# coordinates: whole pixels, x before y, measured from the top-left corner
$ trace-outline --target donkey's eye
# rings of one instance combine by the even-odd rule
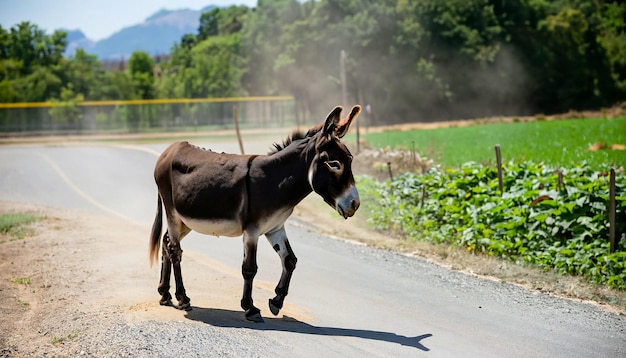
[[[341,170],[341,166],[340,162],[336,160],[331,160],[333,161],[326,161],[325,163],[328,168],[332,171],[337,171]]]

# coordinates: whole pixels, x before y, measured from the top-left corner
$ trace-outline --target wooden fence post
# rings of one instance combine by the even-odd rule
[[[615,171],[612,167],[609,174],[609,241],[610,245],[609,250],[610,253],[614,253],[616,251],[617,241],[616,243],[615,226],[616,225],[615,218],[616,213],[615,192]]]
[[[393,186],[393,177],[391,165],[391,162],[387,162],[388,173],[390,178],[389,186],[390,190],[390,192],[393,196],[394,193]]]
[[[239,126],[238,117],[237,106],[233,104],[233,117],[234,119],[236,132],[240,149],[242,155],[245,154],[241,135]]]
[[[563,186],[563,174],[562,170],[558,169],[556,169],[555,172],[556,173],[558,177],[557,182],[557,190],[560,192],[562,190]]]
[[[503,184],[502,169],[501,156],[501,152],[500,145],[498,144],[496,145],[495,146],[496,158],[497,162],[498,178],[498,186],[501,196],[503,193]]]

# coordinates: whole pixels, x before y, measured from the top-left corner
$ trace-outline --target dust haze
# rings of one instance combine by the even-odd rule
[[[432,122],[445,120],[478,118],[494,116],[512,116],[532,114],[527,100],[529,85],[521,54],[512,47],[505,44],[497,44],[498,50],[492,61],[464,61],[454,58],[450,61],[436,57],[433,53],[423,52],[410,57],[394,55],[391,48],[387,52],[359,50],[346,51],[345,70],[347,89],[345,104],[342,95],[340,57],[341,49],[350,47],[351,43],[340,43],[326,46],[322,59],[309,59],[284,66],[274,66],[273,74],[247,74],[257,81],[275,80],[279,88],[284,88],[296,98],[299,118],[303,118],[311,123],[318,121],[337,104],[350,108],[353,104],[370,105],[371,112],[366,111],[360,120],[370,125],[382,125],[413,122]],[[301,51],[309,53],[319,50],[319,44],[302,44],[312,48]],[[263,61],[274,61],[263,57]]]

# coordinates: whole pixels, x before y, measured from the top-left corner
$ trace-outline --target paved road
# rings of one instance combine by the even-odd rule
[[[453,272],[421,260],[324,237],[291,218],[286,228],[299,261],[287,302],[305,308],[311,319],[296,321],[266,317],[266,324],[241,324],[240,312],[224,311],[217,321],[209,308],[196,307],[187,317],[207,324],[207,331],[188,330],[184,323],[176,323],[181,345],[193,345],[229,343],[235,336],[242,350],[235,349],[227,355],[241,356],[250,355],[250,347],[258,347],[253,356],[295,356],[482,357],[626,357],[626,317],[601,311],[594,306],[547,296],[502,283],[484,280]],[[118,146],[87,144],[62,146],[0,146],[0,200],[11,200],[99,212],[150,226],[156,207],[156,188],[151,176],[156,154],[166,145]],[[206,256],[236,271],[240,268],[242,248],[240,239],[220,239],[193,234],[183,242],[184,251]],[[275,282],[280,274],[280,263],[270,246],[259,242],[259,280]],[[216,143],[206,146],[218,151],[238,151],[235,143]],[[250,152],[266,152],[267,143],[248,144]],[[267,297],[256,297],[258,306],[265,304]],[[194,292],[188,292],[193,303]]]

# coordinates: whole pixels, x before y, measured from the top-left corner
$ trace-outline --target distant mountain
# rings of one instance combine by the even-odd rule
[[[143,22],[120,30],[107,38],[96,42],[87,39],[80,30],[68,31],[68,47],[65,55],[70,56],[74,54],[76,48],[83,48],[89,53],[97,54],[99,60],[128,59],[132,53],[137,50],[145,51],[152,55],[168,54],[175,43],[180,42],[182,36],[189,33],[196,34],[199,26],[199,20],[202,13],[212,9],[217,6],[211,5],[199,10],[182,9],[178,10],[160,10],[149,17]]]
[[[77,30],[63,30],[67,32],[67,37],[68,45],[65,52],[65,56],[70,56],[74,55],[77,48],[82,48],[88,52],[88,53],[92,53],[92,50],[95,44],[95,42],[87,38],[81,30],[75,29]]]

